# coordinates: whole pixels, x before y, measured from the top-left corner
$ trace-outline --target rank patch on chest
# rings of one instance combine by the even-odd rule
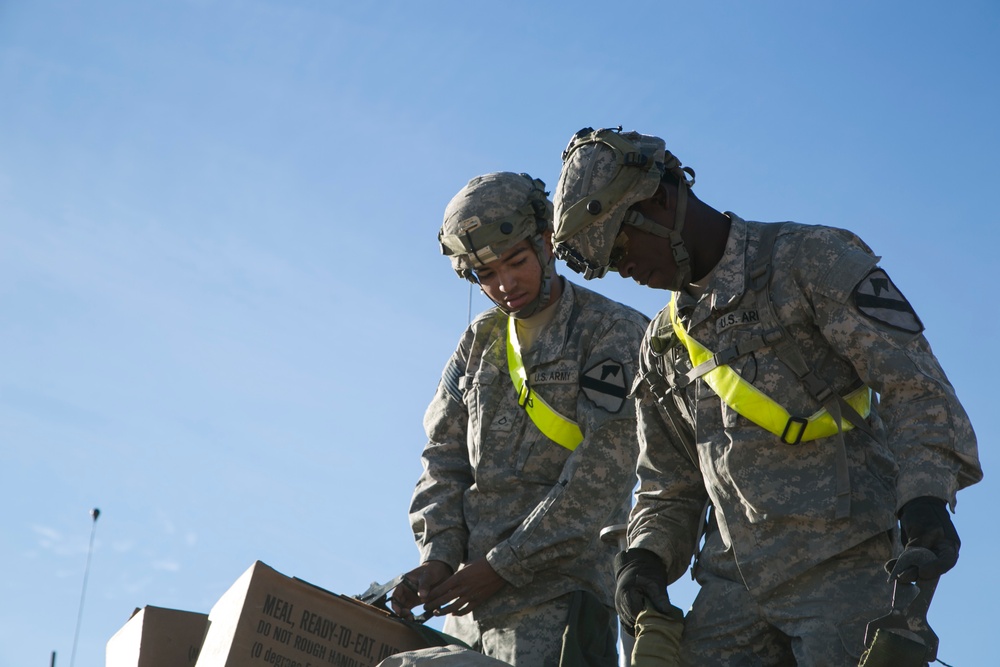
[[[505,412],[502,412],[496,416],[489,428],[490,431],[509,432],[511,431],[514,421],[511,415]]]
[[[750,310],[736,311],[723,314],[716,319],[716,332],[719,333],[733,326],[756,324],[759,320],[759,316],[757,308]]]
[[[907,332],[920,333],[924,326],[907,300],[891,281],[883,269],[875,269],[870,273],[854,288],[854,301],[859,311],[869,318]]]
[[[625,372],[621,363],[610,359],[605,359],[587,370],[581,378],[580,386],[586,397],[596,405],[612,413],[618,413],[624,404],[625,398],[627,394]]]

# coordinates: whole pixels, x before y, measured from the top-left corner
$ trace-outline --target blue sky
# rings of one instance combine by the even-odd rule
[[[985,664],[1000,588],[992,574],[996,548],[993,428],[998,302],[993,288],[997,244],[999,7],[993,1],[830,1],[547,3],[244,1],[0,0],[0,488],[8,508],[0,550],[0,667],[70,663],[92,528],[95,536],[75,665],[103,666],[105,644],[136,607],[151,605],[205,612],[255,559],[339,593],[356,593],[417,564],[405,514],[423,446],[422,414],[470,312],[488,306],[439,257],[436,236],[445,203],[471,176],[495,170],[526,171],[554,188],[565,143],[581,126],[622,126],[665,137],[669,149],[698,172],[697,193],[711,205],[756,220],[786,220],[849,227],[866,239],[921,315],[932,344],[976,425],[987,481],[961,493],[955,521],[963,540],[962,561],[941,581],[930,613],[943,661],[962,667]],[[652,316],[670,296],[611,278],[589,285]],[[684,580],[670,590],[683,607],[696,591]]]

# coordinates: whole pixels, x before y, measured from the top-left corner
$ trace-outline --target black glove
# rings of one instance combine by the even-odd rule
[[[935,497],[925,496],[908,501],[900,510],[899,517],[903,548],[920,547],[930,550],[937,558],[924,564],[910,567],[898,574],[897,578],[904,582],[935,579],[949,570],[957,563],[961,543],[956,530],[949,516],[945,501]]]
[[[635,632],[634,628],[638,614],[645,609],[648,601],[657,611],[668,615],[672,607],[666,590],[667,584],[665,569],[661,560],[654,552],[645,549],[635,548],[618,553],[614,559],[616,579],[615,605],[623,626],[630,635],[634,636]]]

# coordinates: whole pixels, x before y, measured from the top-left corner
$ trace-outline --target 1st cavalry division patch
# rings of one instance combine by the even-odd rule
[[[619,362],[609,359],[605,359],[586,371],[581,378],[581,387],[586,397],[598,406],[613,414],[620,411],[623,405],[627,394],[624,368]]]
[[[854,298],[857,308],[867,317],[901,330],[912,333],[920,333],[924,327],[910,304],[882,269],[875,269],[864,278],[854,289]]]

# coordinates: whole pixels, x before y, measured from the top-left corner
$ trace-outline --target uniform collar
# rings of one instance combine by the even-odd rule
[[[554,317],[539,333],[532,349],[522,354],[526,368],[554,361],[560,358],[565,342],[568,337],[568,329],[575,300],[575,287],[570,281],[560,276],[556,279],[563,280],[563,291],[558,301],[553,307],[557,309]]]
[[[677,302],[679,313],[689,312],[690,328],[710,317],[713,311],[725,309],[746,292],[747,235],[747,223],[740,217],[730,212],[725,212],[731,221],[729,233],[723,255],[716,267],[712,271],[712,275],[705,291],[700,297],[694,297],[682,291],[678,293]]]

